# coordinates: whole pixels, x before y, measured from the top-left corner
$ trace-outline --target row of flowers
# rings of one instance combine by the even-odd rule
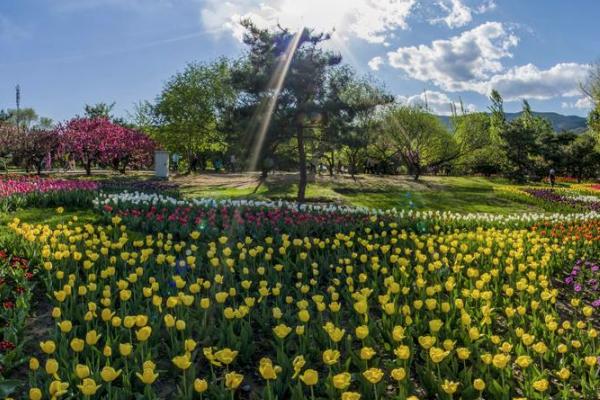
[[[30,269],[28,260],[14,256],[10,256],[6,251],[0,250],[0,388],[3,383],[3,377],[7,376],[17,367],[24,362],[23,349],[23,342],[25,322],[29,314],[33,274]]]
[[[33,205],[39,207],[66,206],[82,206],[90,204],[99,187],[98,182],[88,181],[42,178],[33,176],[11,176],[0,177],[0,211],[8,211]]]
[[[510,227],[514,228],[527,227],[540,222],[563,223],[591,220],[600,218],[600,213],[595,211],[568,214],[560,213],[524,213],[503,215],[484,213],[457,213],[444,211],[390,210],[382,210],[332,205],[311,205],[280,201],[275,202],[244,200],[219,200],[207,198],[188,200],[183,200],[157,194],[147,194],[135,192],[124,192],[109,194],[100,194],[94,201],[94,205],[104,216],[107,221],[114,216],[121,218],[126,225],[145,232],[171,232],[183,238],[196,229],[210,235],[218,235],[223,231],[243,237],[244,235],[265,236],[274,233],[294,233],[300,235],[329,235],[340,229],[373,229],[392,221],[401,227],[422,233],[459,228],[474,228],[482,226]]]
[[[600,211],[600,197],[596,197],[600,192],[593,190],[593,185],[587,184],[580,184],[567,187],[562,187],[552,188],[540,186],[513,186],[509,185],[496,188],[499,194],[517,201],[535,206],[551,212],[569,213],[576,212],[596,212]]]
[[[600,389],[598,347],[598,310],[582,301],[575,290],[562,301],[552,278],[575,260],[600,251],[600,243],[563,231],[563,236],[542,234],[542,230],[480,229],[468,232],[419,234],[401,229],[393,220],[368,230],[341,230],[335,234],[303,237],[279,232],[263,238],[227,236],[207,237],[197,230],[176,240],[168,231],[142,237],[130,232],[117,216],[108,226],[80,225],[74,221],[52,228],[13,221],[9,227],[41,260],[43,281],[51,302],[56,323],[30,361],[29,399],[72,397],[127,399],[142,396],[147,399],[175,395],[182,398],[344,399],[504,399],[595,398]],[[588,220],[597,228],[598,220]]]

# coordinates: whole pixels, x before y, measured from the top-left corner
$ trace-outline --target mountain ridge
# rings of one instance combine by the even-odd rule
[[[576,115],[566,115],[554,112],[535,112],[534,110],[533,115],[547,119],[551,124],[555,132],[569,131],[577,133],[582,133],[588,130],[587,119]],[[514,112],[512,113],[505,113],[507,120],[511,121],[519,117],[523,112]],[[451,117],[449,116],[438,115],[438,116],[446,126],[451,127]]]

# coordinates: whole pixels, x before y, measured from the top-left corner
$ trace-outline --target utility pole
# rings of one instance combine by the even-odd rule
[[[18,83],[16,86],[16,114],[17,132],[19,135],[20,131],[20,111],[21,91],[20,86]]]

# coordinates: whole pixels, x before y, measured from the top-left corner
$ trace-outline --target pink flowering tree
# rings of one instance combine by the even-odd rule
[[[120,126],[121,129],[111,130],[111,136],[107,138],[106,150],[101,158],[101,162],[124,174],[127,168],[131,168],[138,169],[150,167],[153,162],[153,156],[155,148],[155,143],[143,133],[127,128]]]
[[[90,175],[92,166],[98,164],[111,167],[123,173],[128,168],[138,168],[150,166],[152,162],[154,149],[154,143],[145,135],[115,123],[106,118],[76,118],[67,123],[64,127],[64,149],[74,160],[82,164],[88,176]]]
[[[63,125],[64,149],[74,161],[79,162],[83,165],[87,175],[91,175],[91,169],[94,164],[98,164],[101,160],[106,150],[106,138],[115,136],[112,131],[121,127],[111,123],[108,119],[102,118],[76,118]]]
[[[7,171],[6,160],[15,150],[16,146],[19,141],[18,139],[19,133],[15,126],[8,123],[4,123],[0,122],[0,165],[1,163],[3,168]]]
[[[13,158],[17,164],[21,164],[28,171],[32,168],[36,170],[38,176],[44,168],[50,168],[54,159],[59,156],[61,149],[61,133],[57,130],[33,129],[19,135],[19,141],[15,146],[13,154]]]

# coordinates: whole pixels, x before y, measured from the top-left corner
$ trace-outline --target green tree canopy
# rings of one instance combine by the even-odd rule
[[[223,110],[235,101],[235,93],[230,83],[230,63],[225,59],[221,59],[212,63],[194,63],[188,64],[184,71],[173,76],[166,84],[152,109],[157,129],[150,130],[154,137],[162,146],[170,151],[183,155],[191,168],[200,160],[205,161],[207,156],[213,153],[223,153],[227,148],[227,143],[221,127]]]

